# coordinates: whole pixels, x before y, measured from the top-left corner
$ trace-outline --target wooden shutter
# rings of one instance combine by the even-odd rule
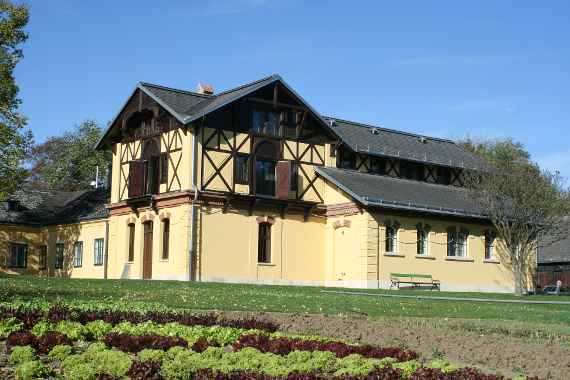
[[[129,165],[129,198],[132,198],[142,196],[144,192],[144,161],[131,161]]]
[[[279,161],[276,165],[275,172],[276,170],[276,194],[277,198],[282,199],[288,199],[289,195],[290,183],[291,179],[290,177],[291,165],[290,161]]]

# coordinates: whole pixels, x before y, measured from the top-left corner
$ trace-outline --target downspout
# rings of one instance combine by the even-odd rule
[[[189,265],[189,270],[188,277],[189,281],[195,280],[195,261],[197,252],[196,251],[197,230],[196,205],[198,196],[197,177],[197,161],[198,153],[197,155],[198,141],[197,137],[198,129],[195,124],[194,132],[191,136],[192,153],[191,178],[191,188],[194,193],[191,200],[190,221],[189,219],[190,226],[188,259]],[[204,118],[202,118],[203,123]]]
[[[108,279],[108,259],[109,239],[109,221],[108,216],[105,222],[105,242],[104,263],[104,279]]]

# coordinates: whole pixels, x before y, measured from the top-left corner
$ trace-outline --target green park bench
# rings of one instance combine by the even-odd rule
[[[390,288],[395,287],[399,289],[401,284],[406,284],[410,285],[414,288],[423,286],[427,286],[431,287],[431,290],[440,290],[440,281],[433,279],[432,275],[422,274],[414,274],[394,273],[390,273],[390,279],[391,283]]]

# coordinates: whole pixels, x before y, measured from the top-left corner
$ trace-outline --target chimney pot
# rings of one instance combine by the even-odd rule
[[[212,95],[214,92],[213,86],[209,84],[203,83],[199,83],[197,88],[197,92],[201,94]]]

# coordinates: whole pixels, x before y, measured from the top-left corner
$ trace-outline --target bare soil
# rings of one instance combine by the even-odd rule
[[[488,372],[495,373],[510,377],[520,374],[531,376],[537,376],[542,379],[565,380],[570,379],[570,344],[562,342],[542,341],[520,338],[496,333],[484,334],[452,328],[411,328],[397,319],[373,318],[352,315],[348,317],[302,314],[252,313],[223,313],[225,314],[254,316],[263,319],[273,321],[280,324],[283,331],[295,334],[309,334],[377,345],[406,347],[415,351],[420,355],[420,360],[428,361],[437,358],[444,358],[451,362],[464,366],[478,367]]]

